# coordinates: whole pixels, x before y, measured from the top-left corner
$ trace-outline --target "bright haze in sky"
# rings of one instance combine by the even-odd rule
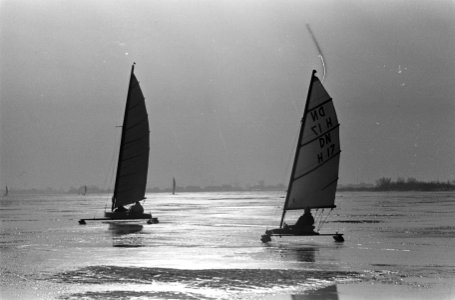
[[[24,1],[2,0],[0,5],[0,185],[12,188],[68,188],[72,186],[95,185],[104,188],[111,186],[117,158],[122,120],[131,66],[136,61],[135,72],[146,98],[150,124],[150,149],[149,187],[169,187],[173,176],[179,185],[253,185],[263,180],[266,184],[287,184],[312,69],[316,69],[321,79],[323,73],[318,51],[306,27],[310,25],[322,51],[327,69],[324,85],[334,101],[341,127],[341,146],[340,183],[372,182],[381,177],[414,177],[421,180],[455,180],[455,5],[453,1],[426,1],[422,0],[372,1],[231,0],[153,1]]]

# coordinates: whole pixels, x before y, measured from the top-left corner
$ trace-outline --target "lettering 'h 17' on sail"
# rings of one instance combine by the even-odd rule
[[[294,161],[286,196],[279,228],[266,231],[265,235],[261,238],[264,243],[270,241],[272,235],[332,235],[336,241],[343,241],[342,234],[320,234],[318,231],[322,224],[314,231],[314,219],[311,213],[311,209],[335,208],[335,196],[338,178],[340,151],[339,124],[332,100],[313,70],[299,134],[298,142],[296,147]],[[305,214],[301,216],[295,225],[289,226],[283,223],[287,210],[301,210],[305,208]]]

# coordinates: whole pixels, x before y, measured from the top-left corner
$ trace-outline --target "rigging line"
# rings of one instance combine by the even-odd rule
[[[322,65],[323,69],[323,74],[321,82],[323,82],[325,78],[327,73],[326,70],[325,60],[321,49],[318,43],[314,34],[311,29],[309,24],[306,24],[307,30],[308,30],[315,45],[318,51],[318,55],[321,60]]]
[[[282,171],[284,171],[284,173],[282,177],[283,178],[282,182],[286,182],[289,178],[291,176],[292,170],[292,165],[294,161],[294,159],[295,151],[299,151],[294,148],[290,148],[292,149],[289,151],[286,168]],[[290,145],[296,145],[298,144],[298,140],[300,129],[299,127],[299,129],[294,136],[293,143]],[[286,189],[289,188],[287,185]]]
[[[112,150],[111,158],[109,164],[108,169],[109,167],[107,174],[106,172],[105,179],[103,185],[103,190],[105,191],[112,190],[110,187],[112,182],[115,175],[115,166],[114,168],[115,163],[116,151],[114,150]],[[106,200],[106,205],[111,204],[111,200],[110,197],[107,197]]]
[[[318,215],[317,213],[316,220],[316,224],[318,224],[317,232],[318,230],[319,232],[319,229],[320,225],[319,225],[321,222],[324,211],[324,209],[323,207],[321,211]]]
[[[318,233],[322,228],[325,223],[326,223],[328,216],[329,218],[330,213],[330,211],[326,216],[324,220],[323,221],[319,223],[318,229]]]
[[[320,231],[319,230],[321,226],[322,219],[324,211],[324,209],[322,209],[320,214],[318,216],[317,223],[316,221],[317,225],[316,231]]]
[[[329,216],[333,210],[334,209],[331,209],[323,221],[324,222],[320,222],[318,228],[317,232],[318,231],[319,231],[326,222]]]
[[[116,163],[116,159],[118,156],[118,151],[116,151],[119,141],[120,137],[118,137],[117,130],[115,134],[117,137],[113,139],[114,145],[115,146],[111,147],[112,151],[111,158],[109,164],[109,169],[107,175],[106,173],[103,189],[106,190],[111,190],[113,193],[112,183],[115,179],[116,168],[117,164]],[[107,200],[110,204],[111,199],[107,198]]]
[[[317,207],[314,219],[315,220],[315,224],[318,224],[321,213],[322,211],[324,210],[322,209],[320,213],[319,209]]]
[[[274,196],[274,200],[275,198],[277,204],[273,206],[273,211],[272,215],[280,215],[282,213],[283,209],[283,199],[286,197],[282,196],[281,197],[281,193],[277,193],[276,198]],[[285,191],[284,191],[285,193],[287,192]]]

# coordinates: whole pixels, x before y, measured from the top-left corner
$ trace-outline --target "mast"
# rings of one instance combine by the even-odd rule
[[[112,199],[112,205],[111,210],[113,211],[115,207],[116,196],[118,191],[119,179],[120,171],[122,166],[123,160],[122,162],[123,149],[122,145],[124,144],[125,140],[125,135],[128,113],[129,102],[131,97],[132,85],[134,73],[134,71],[135,61],[132,65],[131,70],[129,83],[127,97],[124,114],[121,136],[119,155],[117,168],[116,175],[116,180],[114,188],[114,191]]]
[[[298,149],[302,146],[301,143],[303,135],[303,130],[305,125],[306,113],[308,109],[309,102],[309,98],[312,90],[314,77],[316,73],[316,70],[313,70],[312,72],[309,89],[308,90],[305,106],[303,116],[301,121],[301,125],[298,140],[294,158],[293,166],[289,182],[285,201],[284,205],[281,219],[280,224],[280,228],[282,228],[283,222],[285,217],[287,204],[288,204],[290,196],[290,192],[294,181],[294,176],[297,164],[299,153]]]

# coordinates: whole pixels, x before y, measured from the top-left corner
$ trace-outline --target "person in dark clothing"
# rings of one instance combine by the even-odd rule
[[[144,210],[144,209],[138,201],[134,205],[129,208],[129,213],[132,214],[143,214]]]
[[[123,206],[119,206],[118,208],[113,211],[115,212],[125,212],[128,210]]]
[[[298,234],[316,234],[316,232],[314,232],[314,219],[312,215],[311,214],[311,209],[307,207],[305,210],[304,214],[298,219],[296,223],[293,227],[294,231]]]

